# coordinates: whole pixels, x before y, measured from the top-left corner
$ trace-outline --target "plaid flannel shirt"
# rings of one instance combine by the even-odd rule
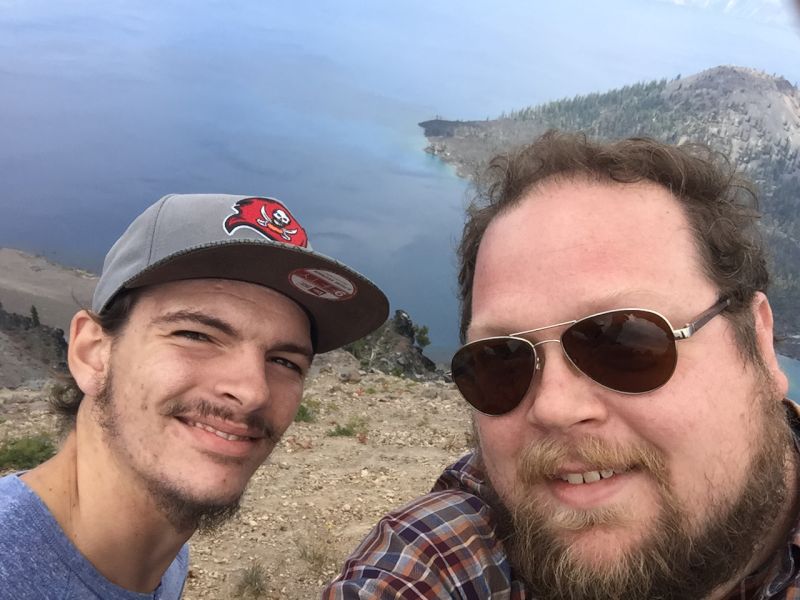
[[[322,600],[413,600],[486,600],[536,600],[515,575],[492,524],[492,511],[484,499],[486,490],[481,472],[470,452],[445,470],[430,493],[384,516],[345,563],[341,574],[323,590]],[[766,573],[758,575],[761,591],[753,596],[748,580],[728,598],[740,598],[747,587],[747,598],[800,600],[800,521],[789,542],[774,559]],[[798,436],[800,419],[793,409],[789,415],[795,431],[795,444],[799,449]]]

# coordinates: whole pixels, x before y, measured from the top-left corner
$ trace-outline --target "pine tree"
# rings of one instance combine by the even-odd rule
[[[31,305],[30,312],[32,323],[34,327],[38,327],[40,325],[40,321],[38,311],[35,305]]]

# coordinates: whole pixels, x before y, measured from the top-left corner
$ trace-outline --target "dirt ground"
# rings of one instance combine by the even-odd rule
[[[427,491],[444,467],[468,449],[469,414],[452,385],[441,382],[420,383],[381,374],[360,375],[351,367],[323,359],[307,383],[304,404],[312,411],[314,422],[295,422],[267,463],[257,471],[244,497],[242,511],[216,533],[197,535],[191,541],[191,570],[184,597],[188,600],[204,599],[251,598],[306,600],[317,597],[323,585],[336,575],[343,560],[384,513]],[[36,391],[2,390],[0,394],[0,438],[52,430],[53,421]],[[353,436],[329,436],[336,426],[355,429]]]

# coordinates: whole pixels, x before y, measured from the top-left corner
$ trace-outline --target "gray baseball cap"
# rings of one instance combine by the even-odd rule
[[[171,281],[202,278],[225,278],[259,284],[278,291],[297,302],[310,315],[315,352],[326,352],[363,337],[384,323],[388,316],[389,304],[383,292],[368,279],[340,262],[313,251],[304,229],[285,205],[274,198],[217,194],[166,195],[138,216],[108,252],[92,303],[93,312],[102,313],[121,291]]]

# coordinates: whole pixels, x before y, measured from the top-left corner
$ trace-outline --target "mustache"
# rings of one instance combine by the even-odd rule
[[[264,437],[276,443],[278,439],[274,429],[261,415],[255,414],[238,415],[228,406],[213,403],[206,400],[199,400],[190,402],[174,399],[161,410],[163,415],[169,417],[184,417],[192,415],[202,417],[215,417],[227,421],[244,424],[249,429],[256,431]]]
[[[636,469],[652,474],[660,484],[666,485],[667,479],[666,463],[662,453],[653,446],[645,444],[616,444],[595,436],[587,436],[577,440],[571,441],[547,438],[529,445],[519,457],[518,470],[521,483],[529,486],[550,480],[568,462],[578,461],[598,470],[611,470],[622,471]]]

